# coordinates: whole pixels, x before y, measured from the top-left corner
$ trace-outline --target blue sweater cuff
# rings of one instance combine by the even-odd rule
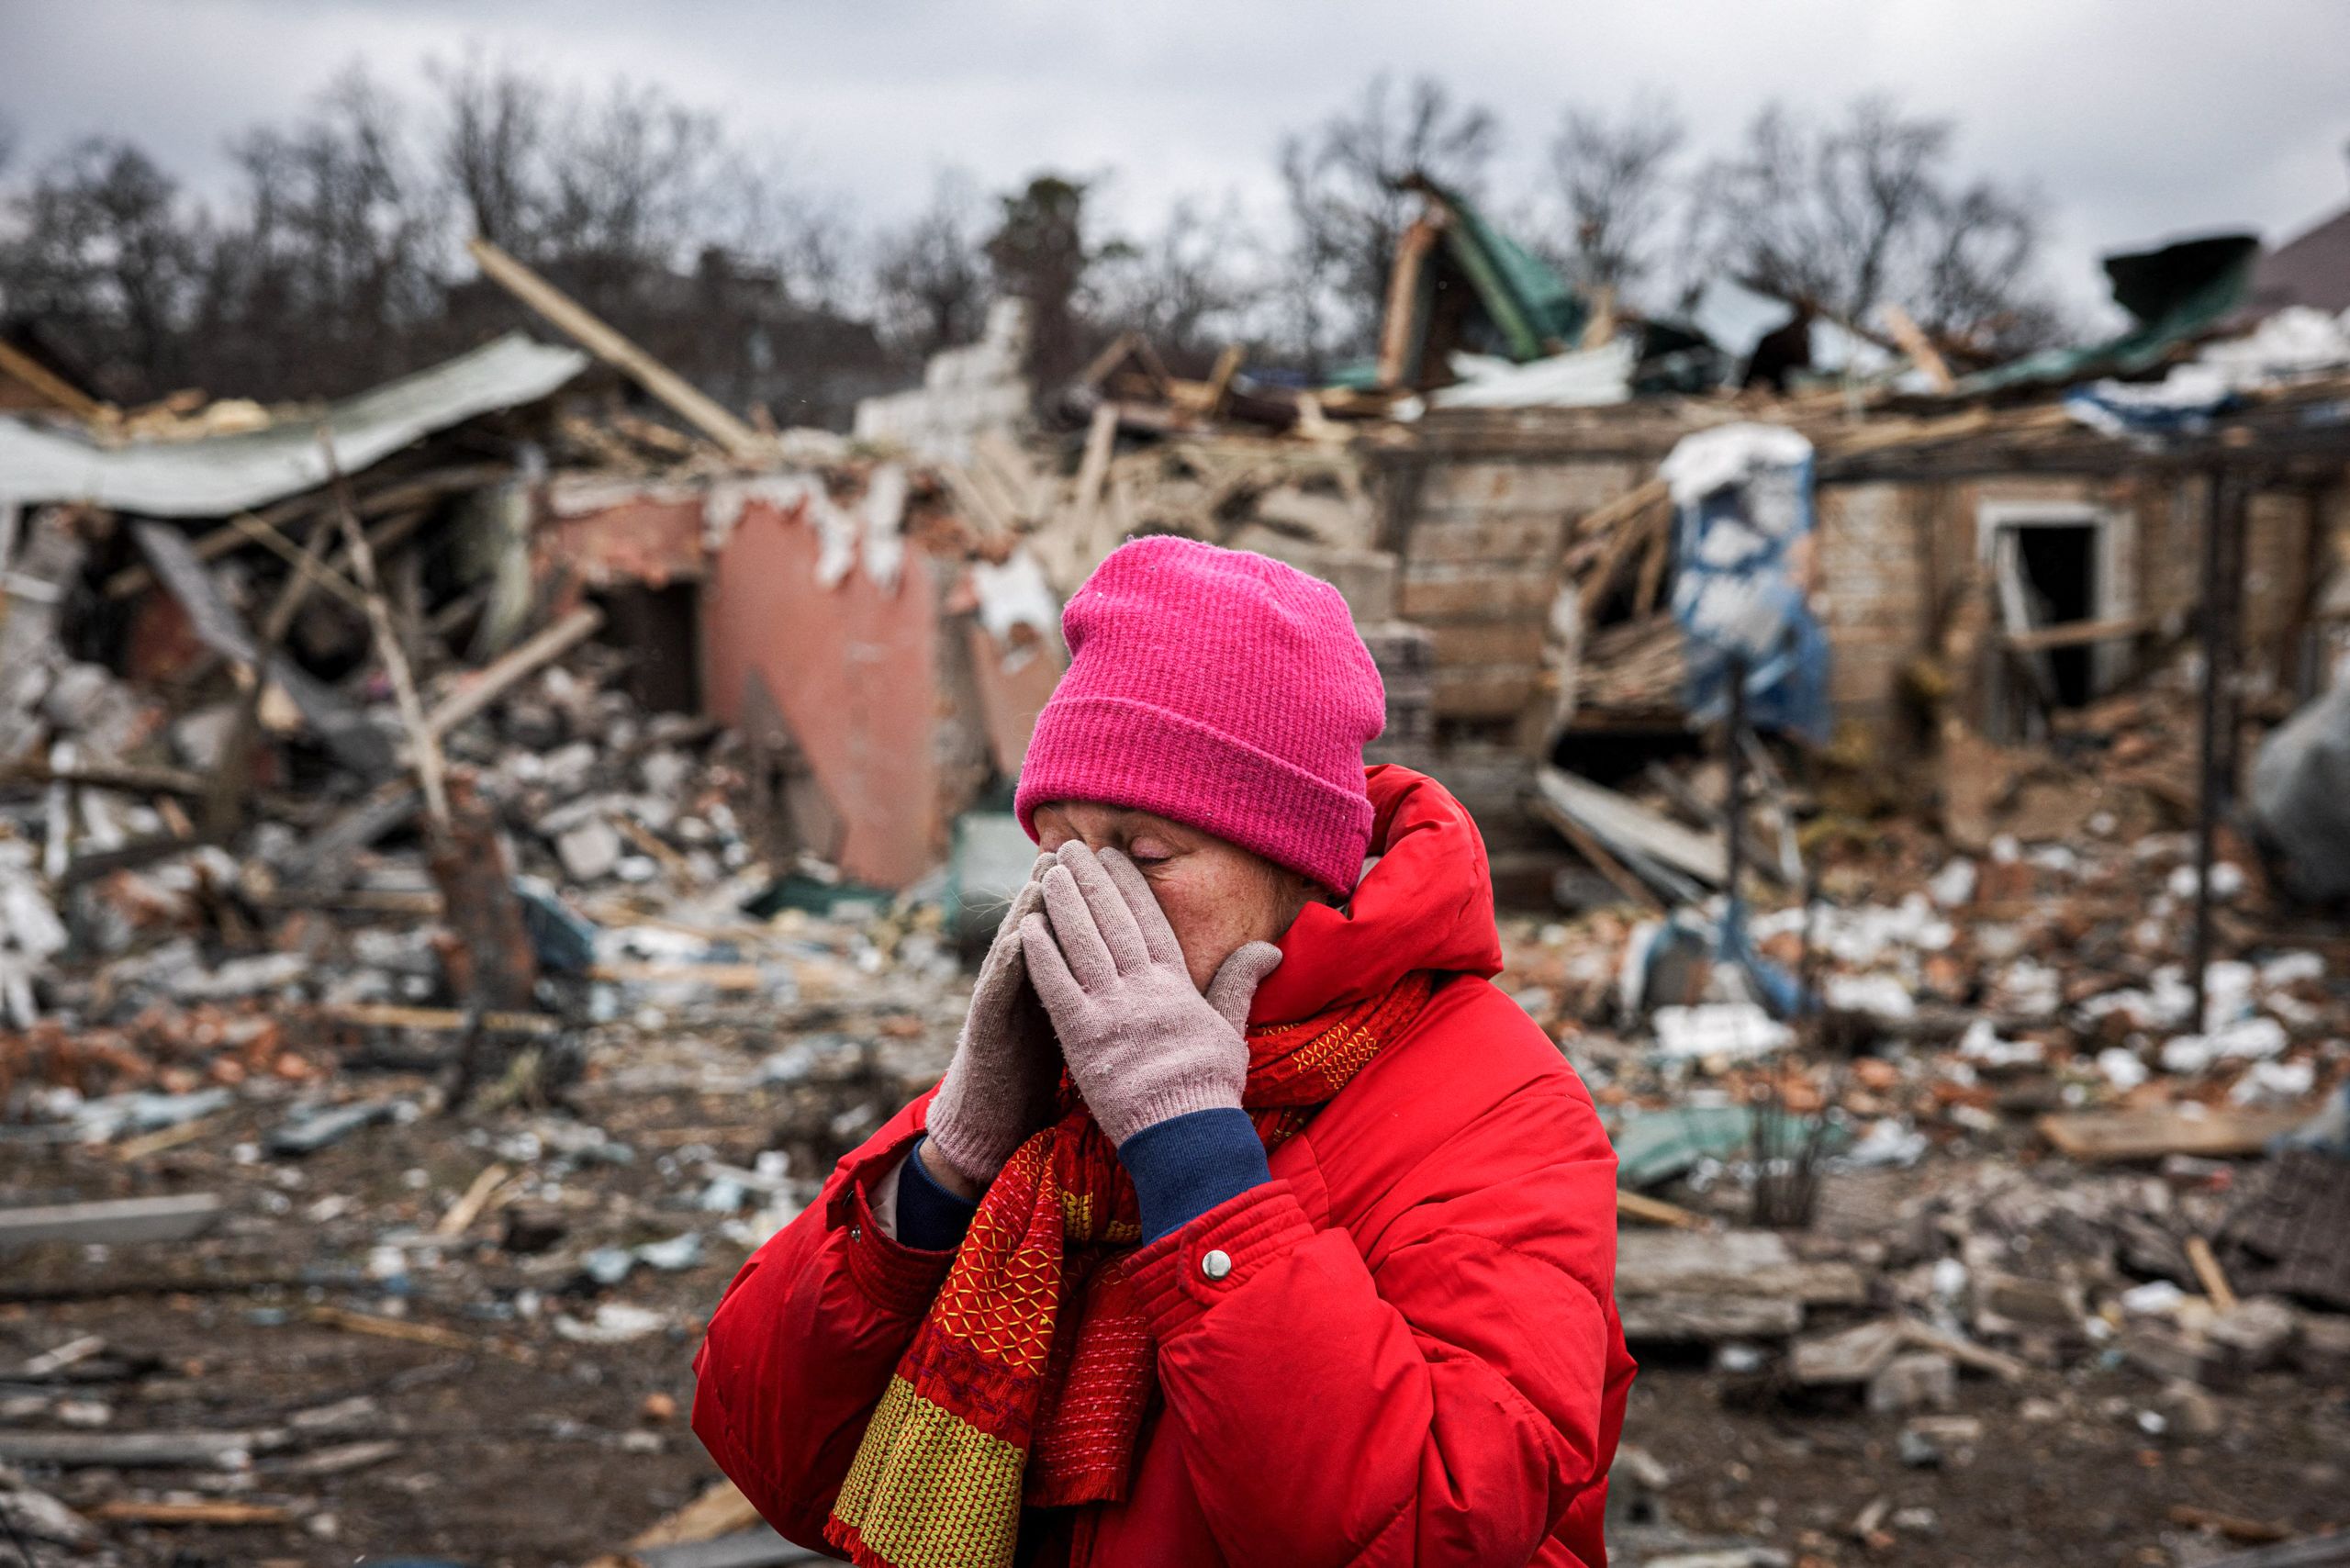
[[[897,1209],[898,1239],[907,1247],[922,1250],[946,1250],[958,1247],[976,1214],[978,1204],[948,1191],[933,1177],[919,1156],[923,1140],[918,1140],[900,1171]]]
[[[1271,1179],[1266,1152],[1246,1111],[1222,1106],[1187,1114],[1150,1126],[1128,1137],[1116,1151],[1136,1188],[1143,1244],[1154,1241],[1230,1199]]]

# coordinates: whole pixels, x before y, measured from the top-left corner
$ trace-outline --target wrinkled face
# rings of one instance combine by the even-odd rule
[[[1149,812],[1083,801],[1062,801],[1038,806],[1033,819],[1041,847],[1049,852],[1074,839],[1097,851],[1113,847],[1131,859],[1145,877],[1181,946],[1192,981],[1203,992],[1225,958],[1250,940],[1278,941],[1315,890],[1307,879],[1226,841]]]

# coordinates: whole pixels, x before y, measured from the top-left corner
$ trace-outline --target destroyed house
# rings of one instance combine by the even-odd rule
[[[231,833],[255,790],[298,828],[272,874],[320,890],[414,821],[422,802],[402,784],[422,752],[453,748],[535,778],[550,760],[484,754],[459,732],[494,705],[530,701],[562,662],[592,644],[640,712],[735,732],[732,800],[749,848],[779,876],[804,863],[851,884],[900,889],[942,862],[957,816],[985,800],[1008,799],[1031,725],[1058,670],[1058,607],[1010,540],[979,539],[929,469],[854,454],[843,438],[795,431],[754,469],[697,437],[614,408],[586,355],[515,336],[323,409],[241,409],[226,434],[215,429],[216,406],[102,423],[0,419],[0,549],[8,569],[8,614],[0,622],[0,767],[89,801],[87,821],[51,827],[51,872],[74,883]],[[573,834],[587,820],[575,801],[537,827],[587,881],[607,873],[629,841]],[[118,791],[158,780],[188,815],[151,840],[113,823]]]

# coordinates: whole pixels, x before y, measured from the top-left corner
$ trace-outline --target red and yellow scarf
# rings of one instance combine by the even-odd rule
[[[834,1507],[825,1538],[867,1568],[999,1568],[1012,1562],[1023,1506],[1058,1506],[1122,1498],[1140,1422],[1157,1384],[1150,1331],[1122,1264],[1140,1237],[1136,1193],[1110,1143],[1064,1080],[1060,1119],[1022,1144],[987,1191],[935,1300],[878,1405]],[[1433,988],[1429,975],[1412,974],[1383,995],[1290,1025],[1251,1028],[1244,1102],[1269,1152],[1293,1136],[1422,1010]]]

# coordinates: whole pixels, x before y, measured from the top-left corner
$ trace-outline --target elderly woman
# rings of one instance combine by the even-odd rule
[[[722,1467],[786,1537],[888,1568],[1009,1564],[1601,1564],[1606,1483],[1631,1372],[1613,1305],[1615,1161],[1588,1095],[1548,1037],[1488,980],[1502,964],[1483,846],[1462,808],[1429,778],[1360,760],[1384,720],[1380,679],[1336,590],[1271,559],[1163,536],[1129,543],[1103,563],[1065,612],[1072,665],[1038,722],[1017,792],[1016,812],[1044,851],[982,965],[956,1053],[941,1083],[841,1161],[818,1202],[745,1264],[715,1313],[699,1359],[693,1426]]]

